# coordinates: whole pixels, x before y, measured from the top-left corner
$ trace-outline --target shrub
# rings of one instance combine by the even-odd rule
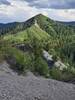
[[[5,52],[6,60],[7,58],[9,62],[12,61],[11,63],[13,67],[14,65],[14,69],[16,69],[20,72],[25,73],[25,71],[29,69],[31,65],[31,61],[32,61],[31,57],[28,52],[25,52],[25,53],[21,51],[20,50],[13,47],[7,47],[6,49],[5,47]]]
[[[46,76],[44,77],[48,77],[49,73],[49,69],[47,63],[40,57],[38,58],[37,58],[35,62],[35,67],[34,65],[35,69],[35,72],[37,72],[41,75]]]
[[[62,73],[61,72],[59,69],[54,67],[55,68],[50,69],[50,77],[57,80],[61,80]]]

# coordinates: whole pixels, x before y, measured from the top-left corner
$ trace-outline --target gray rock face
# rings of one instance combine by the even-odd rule
[[[43,56],[48,62],[49,64],[50,62],[49,66],[53,66],[53,65],[61,70],[65,69],[63,68],[67,69],[67,66],[59,60],[55,62],[54,63],[53,56],[54,55],[50,55],[47,51],[43,50]]]
[[[9,67],[8,69],[8,64],[5,64],[5,61],[4,64],[1,64],[0,65],[0,100],[75,100],[75,85],[65,83],[56,81],[51,79],[47,79],[40,77],[39,78],[34,76],[31,72],[27,73],[27,75],[25,76],[18,76],[14,71],[13,73],[15,74],[11,74],[12,71]],[[9,71],[3,70],[1,70],[1,66],[4,67],[1,65],[5,65],[6,66],[5,68]],[[10,71],[8,70],[9,68],[10,70]],[[10,73],[7,73],[8,72]]]

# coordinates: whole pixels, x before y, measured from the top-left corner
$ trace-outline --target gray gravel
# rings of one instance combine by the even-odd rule
[[[0,100],[75,100],[75,85],[65,83],[56,81],[51,79],[47,79],[40,77],[39,78],[34,76],[31,72],[28,72],[26,76],[18,76],[17,73],[13,72],[9,67],[9,65],[5,62],[1,64],[0,65]]]

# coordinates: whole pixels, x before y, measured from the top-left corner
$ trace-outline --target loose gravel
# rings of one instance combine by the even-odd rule
[[[68,84],[63,82],[59,82],[55,80],[42,78],[43,77],[38,77],[34,76],[31,72],[28,72],[26,76],[21,76],[17,74],[17,73],[10,69],[8,64],[6,62],[2,62],[4,63],[0,64],[0,100],[75,100],[75,85],[71,84]]]

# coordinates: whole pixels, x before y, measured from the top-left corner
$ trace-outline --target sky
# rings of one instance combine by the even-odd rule
[[[0,0],[0,23],[4,23],[15,22],[21,22],[25,21],[30,18],[36,15],[41,13],[42,14],[47,16],[54,20],[61,21],[70,21],[68,22],[73,21],[75,21],[75,0]]]

